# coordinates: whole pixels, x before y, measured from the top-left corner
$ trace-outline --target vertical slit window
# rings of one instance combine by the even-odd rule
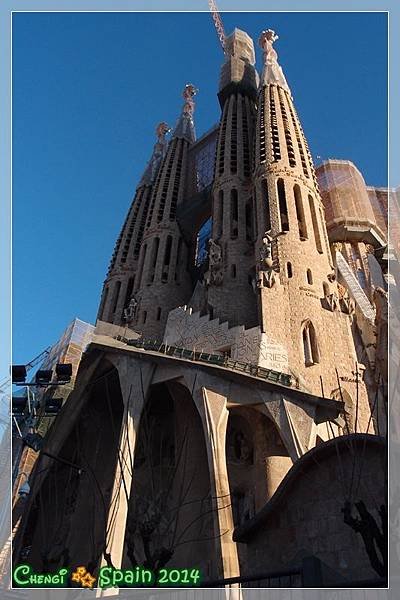
[[[308,196],[309,200],[311,214],[314,233],[315,241],[318,252],[321,253],[323,252],[322,247],[320,234],[317,215],[316,211],[315,206],[314,198],[310,195]]]
[[[233,97],[232,107],[231,130],[230,158],[230,169],[233,174],[237,173],[237,156],[238,152],[237,141],[237,98]]]
[[[265,103],[267,100],[268,91],[268,87],[266,85],[263,90],[264,99],[259,102],[259,160],[260,164],[266,163],[266,152],[265,129]]]
[[[294,187],[294,193],[296,212],[299,232],[299,236],[302,241],[307,239],[307,232],[304,211],[303,203],[300,188],[297,184]]]
[[[226,132],[227,126],[227,122],[229,106],[229,102],[225,102],[224,108],[224,112],[222,121],[220,129],[219,146],[218,167],[218,171],[220,175],[224,172],[225,152]]]
[[[316,335],[314,327],[312,323],[309,321],[303,325],[302,337],[304,360],[306,366],[310,366],[319,362],[319,358],[317,344]]]
[[[157,312],[156,318],[158,322],[159,320],[160,322],[161,316],[161,307],[158,307]]]
[[[169,268],[171,256],[172,242],[172,236],[168,235],[165,248],[163,266],[161,280],[163,282],[167,282],[168,280]]]
[[[147,317],[147,312],[148,311],[144,310],[142,315],[142,319],[143,325],[146,321]]]
[[[292,278],[293,276],[293,271],[291,262],[288,262],[286,266],[287,276],[288,278]]]
[[[107,285],[104,290],[102,302],[101,309],[99,312],[99,319],[102,319],[104,315],[106,305],[109,291],[109,287]]]
[[[220,190],[218,196],[218,211],[217,232],[217,238],[221,237],[223,233],[223,225],[224,203],[224,194],[223,190]]]
[[[241,106],[242,108],[242,128],[243,150],[243,172],[245,177],[249,177],[251,173],[250,170],[250,147],[249,134],[248,109],[248,99],[246,98],[242,98]]]
[[[262,203],[265,221],[265,231],[271,231],[270,208],[269,195],[268,188],[268,184],[266,179],[263,179],[261,183],[262,197]]]
[[[287,204],[284,180],[282,179],[278,179],[277,184],[277,188],[279,208],[281,229],[283,231],[289,231],[289,225]]]
[[[272,148],[273,158],[275,161],[281,159],[281,153],[279,135],[278,125],[276,111],[274,95],[274,87],[270,85],[269,89],[270,95],[270,110],[271,128]]]
[[[159,245],[159,241],[160,241],[158,237],[156,237],[153,242],[152,252],[152,256],[148,276],[147,282],[150,283],[154,281],[156,266],[157,262]]]
[[[138,281],[138,288],[140,288],[143,283],[143,278],[145,259],[146,261],[147,248],[147,244],[145,244],[143,250],[143,257],[140,265],[140,269],[137,281]]]
[[[126,290],[125,298],[124,303],[124,308],[126,308],[129,304],[132,293],[134,282],[134,277],[130,277],[132,278],[129,278]]]
[[[231,267],[231,276],[234,280],[236,277],[236,273],[237,273],[236,269],[236,265],[234,264],[232,264]]]
[[[182,238],[179,238],[178,244],[176,257],[175,274],[175,280],[178,284],[180,280],[180,274],[179,270],[181,266],[181,262],[182,244]]]
[[[310,285],[314,284],[313,283],[312,271],[309,269],[307,269],[306,278],[307,276],[307,283]]]
[[[250,242],[253,238],[253,219],[252,202],[252,198],[250,198],[246,205],[245,210],[245,214],[246,236],[246,240]]]
[[[238,193],[236,189],[232,189],[231,192],[231,230],[230,234],[233,239],[238,238]]]
[[[119,296],[121,285],[121,281],[117,281],[115,286],[114,295],[114,299],[112,311],[113,315],[115,312],[117,307]]]
[[[290,127],[285,106],[284,98],[284,94],[282,88],[278,88],[279,99],[283,125],[284,129],[288,160],[291,167],[296,166],[296,163],[294,150],[290,131]]]

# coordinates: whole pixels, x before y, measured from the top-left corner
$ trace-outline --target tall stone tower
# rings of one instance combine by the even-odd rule
[[[124,324],[126,320],[126,311],[129,305],[133,291],[137,269],[139,255],[153,187],[161,162],[165,155],[167,144],[165,136],[169,129],[166,123],[162,122],[158,125],[156,130],[157,140],[150,160],[138,185],[130,208],[116,243],[103,289],[97,318],[118,325]]]
[[[260,325],[270,342],[280,344],[286,348],[290,366],[303,380],[310,391],[330,395],[339,387],[335,369],[349,381],[354,380],[352,373],[358,369],[349,315],[352,311],[351,301],[345,295],[340,298],[327,235],[324,213],[310,152],[293,103],[293,99],[273,46],[277,37],[271,29],[262,33],[259,42],[264,51],[264,65],[258,95],[258,109],[255,146],[254,183],[256,191],[257,225],[256,260]],[[354,399],[355,389],[351,388],[350,396]],[[347,383],[352,388],[355,383]]]
[[[212,206],[213,223],[212,236],[209,245],[209,271],[207,276],[208,292],[208,308],[210,315],[233,325],[243,324],[249,326],[257,325],[257,313],[253,290],[251,285],[254,265],[253,250],[254,225],[252,171],[252,151],[258,76],[254,66],[255,58],[253,40],[244,32],[237,29],[227,38],[225,48],[226,60],[222,67],[218,94],[222,111],[217,146]]]
[[[130,322],[131,326],[148,338],[161,339],[163,334],[168,313],[171,309],[184,303],[190,295],[190,278],[188,268],[188,249],[176,218],[177,207],[182,200],[187,173],[188,148],[195,140],[195,132],[193,118],[195,89],[192,84],[187,84],[183,92],[184,104],[153,189],[138,265],[138,272],[134,286],[135,311]]]

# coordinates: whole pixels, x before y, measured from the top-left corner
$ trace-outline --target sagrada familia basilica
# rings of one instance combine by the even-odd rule
[[[14,557],[40,571],[81,564],[96,575],[100,566],[199,569],[204,586],[315,587],[361,582],[374,587],[385,579],[385,450],[387,391],[387,202],[396,202],[390,190],[368,186],[354,163],[343,160],[327,160],[316,168],[276,49],[278,36],[271,30],[262,31],[258,41],[264,58],[261,71],[257,71],[253,39],[237,28],[225,41],[225,55],[219,78],[220,122],[197,140],[195,132],[195,101],[202,101],[193,84],[184,85],[183,106],[173,129],[163,122],[157,126],[155,147],[139,182],[116,245],[102,291],[95,334],[82,359],[73,389],[45,439],[45,448],[15,544]]]

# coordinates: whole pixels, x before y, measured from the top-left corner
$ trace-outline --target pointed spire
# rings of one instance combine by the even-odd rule
[[[261,86],[270,84],[274,84],[278,85],[287,91],[291,95],[290,89],[288,85],[282,69],[278,62],[278,57],[277,53],[273,47],[273,43],[278,39],[278,37],[273,30],[269,29],[262,32],[259,39],[259,44],[264,52],[264,63],[262,75],[260,83]]]
[[[198,91],[192,84],[186,84],[182,95],[185,101],[179,118],[173,133],[173,137],[183,138],[192,143],[196,140],[196,137],[193,116],[195,104],[193,99]]]
[[[143,185],[151,185],[154,181],[158,171],[161,162],[165,155],[168,141],[165,138],[166,134],[171,131],[167,123],[162,122],[157,125],[156,131],[157,141],[154,146],[152,155],[143,174],[139,184],[139,187]]]

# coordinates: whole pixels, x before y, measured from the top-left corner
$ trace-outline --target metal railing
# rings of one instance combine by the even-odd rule
[[[146,350],[157,352],[172,357],[219,366],[243,373],[251,375],[260,379],[290,387],[292,386],[292,379],[291,375],[262,367],[249,363],[239,361],[223,355],[197,351],[178,347],[165,344],[158,341],[152,341],[140,339],[127,339],[117,335],[117,339],[126,343],[127,345]]]

